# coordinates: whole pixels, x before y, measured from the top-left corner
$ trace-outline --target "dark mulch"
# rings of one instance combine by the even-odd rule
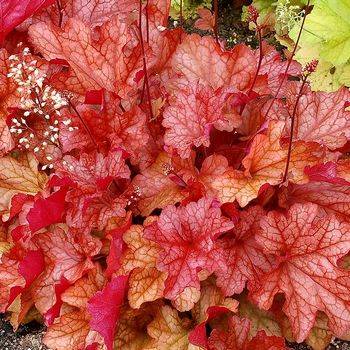
[[[3,316],[0,316],[0,350],[44,350],[48,349],[42,344],[42,338],[45,330],[43,326],[37,323],[33,322],[26,325],[20,326],[17,332],[13,332],[12,326],[6,321],[5,321]]]

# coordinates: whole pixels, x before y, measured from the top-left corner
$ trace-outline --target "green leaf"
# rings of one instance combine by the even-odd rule
[[[318,68],[311,78],[313,89],[318,90],[334,91],[342,85],[349,86],[350,62],[350,0],[316,0],[312,13],[307,16],[299,44],[300,48],[295,57],[300,63],[304,64],[316,58],[320,61]],[[294,26],[289,35],[295,42],[300,29],[301,21]]]
[[[197,16],[197,9],[200,7],[206,7],[210,9],[211,7],[211,0],[183,0],[182,9],[182,14],[184,19],[189,19]],[[171,6],[170,13],[171,17],[175,19],[179,19],[180,15],[180,4],[181,0],[171,0]]]

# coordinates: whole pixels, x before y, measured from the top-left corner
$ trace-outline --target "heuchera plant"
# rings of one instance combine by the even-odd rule
[[[348,158],[350,131],[350,93],[345,87],[335,92],[312,92],[308,78],[318,66],[317,56],[303,67],[293,60],[294,50],[285,58],[265,41],[257,9],[248,7],[248,19],[255,28],[259,44],[257,50],[240,43],[229,51],[217,34],[217,11],[202,10],[198,27],[211,31],[216,35],[187,34],[181,27],[168,29],[170,0],[77,0],[10,2],[2,0],[0,67],[0,255],[0,312],[6,312],[13,327],[37,319],[48,327],[43,343],[54,350],[141,349],[287,350],[286,340],[306,342],[316,349],[324,349],[333,336],[350,337],[350,277],[349,268],[350,232],[350,162]],[[311,9],[306,7],[300,30]]]

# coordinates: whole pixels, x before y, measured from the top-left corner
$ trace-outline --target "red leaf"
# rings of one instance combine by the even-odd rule
[[[249,343],[247,348],[250,350],[287,350],[288,348],[286,347],[284,339],[280,337],[274,336],[267,336],[264,330],[260,330],[256,335]]]
[[[221,315],[225,314],[231,311],[231,310],[226,307],[222,306],[210,306],[207,310],[206,312],[207,316],[206,320],[202,322],[193,329],[189,334],[188,338],[191,344],[202,347],[206,349],[207,347],[206,324],[210,321]]]
[[[165,283],[165,297],[175,300],[186,287],[191,287],[199,289],[199,283],[198,272],[204,269],[212,273],[220,263],[217,258],[213,253],[214,241],[217,236],[232,228],[233,224],[228,219],[221,216],[220,210],[211,199],[204,198],[196,202],[191,202],[187,206],[177,208],[173,206],[166,207],[162,212],[158,220],[154,222],[145,228],[145,237],[157,243],[161,251],[158,260],[157,265],[158,269],[169,274]]]
[[[70,284],[64,277],[62,277],[58,284],[55,285],[55,290],[56,302],[44,315],[45,324],[49,326],[53,323],[56,317],[58,317],[62,306],[63,302],[61,298],[62,294],[66,291]]]
[[[115,334],[116,325],[120,315],[120,308],[123,303],[127,286],[128,276],[119,276],[113,278],[106,286],[103,290],[99,292],[89,300],[88,309],[92,317],[90,324],[92,329],[100,333],[103,337],[108,350],[113,350],[114,332]]]
[[[248,281],[259,281],[261,275],[265,272],[270,270],[274,264],[272,256],[268,252],[264,252],[262,247],[256,241],[256,236],[260,228],[260,221],[264,214],[264,210],[259,207],[252,207],[241,213],[239,222],[235,226],[231,232],[221,239],[218,240],[216,244],[217,248],[216,255],[221,264],[218,265],[217,276],[217,285],[223,289],[225,295],[231,295],[241,293],[245,287]]]
[[[123,234],[130,228],[131,224],[131,216],[130,213],[121,226],[114,229],[106,234],[107,238],[109,238],[111,242],[110,243],[109,255],[107,257],[107,268],[105,272],[106,276],[109,277],[120,268],[120,259],[124,250]]]
[[[9,32],[26,19],[31,16],[37,11],[54,3],[54,0],[1,0],[0,5],[1,9],[0,22],[0,44],[2,43],[5,37]]]
[[[332,216],[320,217],[317,205],[311,204],[295,204],[289,210],[287,216],[277,212],[270,212],[261,222],[261,230],[258,234],[257,239],[267,253],[274,255],[277,266],[265,274],[254,287],[251,296],[260,307],[266,310],[271,307],[274,296],[278,293],[284,293],[286,300],[282,309],[288,317],[296,339],[299,343],[306,338],[315,322],[317,310],[323,311],[329,318],[329,327],[335,334],[340,336],[348,331],[350,324],[350,300],[348,292],[350,285],[349,273],[338,268],[337,261],[349,251],[350,241],[350,226]]]
[[[49,225],[57,223],[62,222],[62,217],[64,213],[65,209],[65,197],[68,189],[61,189],[46,198],[39,198],[34,201],[34,206],[29,212],[27,216],[28,223],[30,228],[33,233]]]
[[[18,270],[21,275],[25,278],[26,282],[26,283],[25,287],[28,288],[32,283],[44,270],[44,257],[41,251],[39,250],[30,250],[26,255],[22,261],[20,262]]]
[[[209,350],[243,350],[248,340],[250,325],[250,321],[246,319],[240,319],[236,316],[234,316],[229,319],[229,329],[228,333],[214,329],[211,334],[209,340]]]
[[[337,169],[337,164],[333,162],[326,162],[328,163],[316,165],[311,167],[309,166],[305,167],[304,171],[308,176],[311,181],[323,181],[335,184],[344,185],[349,185],[349,182],[339,177],[338,178]]]
[[[87,91],[85,95],[85,99],[84,103],[86,104],[97,105],[102,105],[103,103],[103,91],[102,89],[100,90],[93,90]]]

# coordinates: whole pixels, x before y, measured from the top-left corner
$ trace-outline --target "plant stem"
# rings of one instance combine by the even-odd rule
[[[148,8],[149,2],[150,1],[146,0],[145,8],[146,16],[146,41],[148,44],[149,40],[149,17]]]
[[[59,14],[59,24],[58,24],[60,28],[62,26],[63,16],[63,10],[60,0],[56,0],[56,3]]]
[[[68,99],[69,106],[70,106],[78,117],[83,126],[85,130],[89,136],[97,151],[99,148],[89,128],[86,124],[83,118],[80,114],[79,112],[71,101],[72,100]]]
[[[217,43],[219,42],[218,35],[218,11],[219,13],[218,6],[218,0],[214,0],[214,17],[215,15],[214,22],[214,30],[215,38]]]
[[[265,114],[264,119],[266,119],[273,105],[279,94],[283,84],[286,77],[296,51],[299,43],[304,26],[306,18],[309,12],[305,12],[298,35],[297,39],[290,57],[289,57],[286,69],[279,85],[276,93],[271,101],[271,102]],[[310,4],[310,0],[308,0],[306,7],[308,11],[308,9]]]
[[[147,94],[148,98],[149,111],[150,115],[150,120],[154,120],[153,115],[151,100],[151,96],[150,93],[148,76],[147,67],[146,57],[142,31],[142,0],[140,0],[139,3],[139,31],[139,37],[141,46],[143,63],[144,76],[144,80]]]
[[[303,90],[307,80],[308,75],[304,75],[302,80],[302,84],[298,94],[297,97],[293,110],[291,117],[291,123],[289,140],[287,157],[286,164],[286,165],[283,178],[282,183],[285,183],[286,180],[288,175],[289,165],[291,157],[293,138],[294,133],[295,117],[299,101],[302,95]]]
[[[183,26],[183,0],[180,0],[180,11],[179,22],[181,29]]]

